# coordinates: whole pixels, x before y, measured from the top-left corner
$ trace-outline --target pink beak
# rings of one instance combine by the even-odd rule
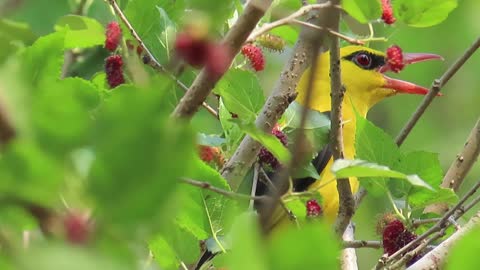
[[[396,79],[391,78],[385,75],[383,75],[385,79],[385,83],[384,88],[392,89],[400,93],[404,93],[426,95],[429,91],[429,89],[412,83]],[[403,60],[404,64],[411,64],[431,60],[444,60],[441,56],[435,54],[419,53],[403,53]],[[379,69],[380,74],[391,70],[391,66],[387,63]],[[437,96],[441,96],[440,92]]]

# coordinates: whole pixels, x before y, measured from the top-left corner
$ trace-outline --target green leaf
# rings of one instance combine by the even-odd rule
[[[228,199],[222,195],[205,190],[198,187],[194,187],[186,185],[181,188],[185,195],[182,200],[182,210],[178,215],[176,219],[179,226],[192,233],[198,240],[202,240],[212,235],[212,232],[216,232],[224,227],[224,211],[229,205]],[[191,173],[186,176],[198,181],[206,182],[216,187],[229,191],[230,187],[222,176],[216,171],[199,159],[197,157],[194,162],[194,166]]]
[[[446,260],[446,265],[445,269],[450,270],[460,269],[465,270],[473,270],[478,269],[478,251],[480,248],[480,228],[477,226],[468,232],[459,239],[453,246]],[[478,215],[475,215],[474,218],[478,219]]]
[[[56,1],[54,5],[51,0],[36,0],[26,2],[17,9],[13,15],[12,19],[19,21],[28,23],[31,27],[35,34],[40,35],[44,35],[53,31],[53,27],[56,21],[62,16],[66,14],[71,13],[71,9],[69,1]]]
[[[362,23],[367,23],[373,20],[380,18],[382,13],[382,9],[381,4],[379,0],[343,0],[342,5],[343,9],[351,16],[357,20]]]
[[[261,247],[259,241],[261,238],[257,220],[253,213],[245,213],[239,217],[234,225],[233,225],[231,234],[232,236],[232,250],[226,254],[227,257],[228,269],[235,270],[242,270],[246,269],[253,270],[257,270],[276,269],[274,268],[269,268],[266,259],[265,249]]]
[[[278,36],[285,40],[289,45],[294,45],[298,39],[299,33],[299,29],[288,25],[284,25],[284,26],[277,27],[271,30],[270,33]]]
[[[303,127],[305,129],[312,129],[325,128],[330,127],[330,120],[328,116],[318,111],[308,109],[308,116],[305,123]],[[303,106],[296,102],[292,102],[287,109],[284,114],[285,120],[285,126],[296,129],[301,127],[301,117]]]
[[[277,234],[269,243],[268,247],[269,269],[283,270],[292,269],[338,269],[338,259],[340,255],[340,247],[337,239],[333,234],[330,225],[315,222],[315,224],[310,224],[303,226],[301,230],[295,228],[291,228],[282,232],[281,234]]]
[[[25,252],[19,254],[16,261],[18,265],[16,269],[33,269],[42,270],[65,269],[77,270],[90,269],[94,270],[107,269],[115,269],[122,270],[133,269],[134,262],[125,260],[124,258],[114,258],[100,253],[91,249],[81,248],[75,247],[71,245],[61,245],[57,243],[50,243],[47,247],[47,245],[40,246],[36,245]]]
[[[403,173],[396,171],[390,169],[389,167],[381,165],[375,163],[371,163],[363,160],[353,160],[337,159],[333,164],[331,168],[332,171],[335,175],[338,178],[359,177],[357,178],[366,177],[381,177],[402,179],[408,181],[412,185],[420,187],[429,189],[433,191],[433,188],[420,178],[416,175],[407,175]],[[374,179],[370,181],[376,181]]]
[[[203,145],[213,146],[217,147],[222,145],[226,142],[225,138],[223,138],[217,135],[209,135],[202,133],[201,133],[197,135],[198,144]]]
[[[416,192],[412,195],[408,195],[408,201],[409,205],[413,208],[422,208],[435,203],[443,203],[452,204],[457,203],[459,199],[457,194],[451,189],[441,188],[436,189],[438,190],[433,191],[427,190],[423,190],[423,192]]]
[[[105,38],[105,31],[103,26],[99,22],[94,19],[87,17],[75,15],[68,15],[61,18],[60,19],[55,26],[55,31],[62,31],[63,29],[67,29],[66,31],[65,44],[65,48],[69,49],[76,48],[86,48],[104,44]]]
[[[22,69],[23,67],[22,75],[24,75],[27,83],[30,83],[34,86],[44,83],[50,83],[59,79],[63,63],[64,53],[65,31],[61,31],[45,36],[41,37],[30,47],[25,50],[23,56]]]
[[[230,18],[233,13],[235,9],[234,0],[215,1],[193,0],[186,0],[186,1],[191,9],[205,13],[212,22],[212,25],[220,25],[226,22],[226,20]]]
[[[59,164],[45,153],[34,143],[25,141],[13,141],[5,150],[0,161],[0,177],[3,181],[0,181],[0,193],[3,196],[18,198],[34,203],[47,206],[53,206],[59,199],[58,195],[62,184],[63,176]]]
[[[34,42],[37,37],[32,31],[29,25],[24,23],[14,21],[6,19],[0,19],[0,64],[8,57],[12,55],[24,46],[30,46]]]
[[[130,230],[139,226],[154,226],[161,222],[163,217],[172,211],[160,211],[179,182],[178,178],[185,175],[190,171],[193,158],[196,154],[194,143],[194,136],[191,130],[182,123],[170,119],[166,104],[166,100],[156,85],[150,89],[138,89],[128,85],[123,85],[117,88],[98,113],[93,141],[96,158],[93,164],[89,181],[89,190],[97,203],[98,212],[108,223]]]
[[[282,144],[278,138],[271,134],[267,134],[257,129],[254,123],[245,123],[237,119],[232,119],[231,121],[239,125],[239,127],[251,137],[255,140],[259,142],[278,159],[281,163],[286,164],[291,160],[291,155],[288,149]]]
[[[256,117],[257,113],[262,107],[265,101],[262,89],[256,76],[252,72],[238,69],[232,69],[227,72],[217,84],[214,90],[214,92],[220,95],[225,106],[231,113],[236,113],[241,120],[248,122],[253,121]]]
[[[155,259],[163,269],[178,269],[180,263],[177,257],[176,253],[174,249],[167,241],[164,236],[157,236],[150,242],[149,247],[154,256]]]
[[[453,11],[457,6],[457,0],[426,0],[422,1],[412,0],[396,0],[392,2],[395,16],[408,25],[415,27],[429,27],[440,23],[446,19],[452,10]]]
[[[185,9],[185,4],[183,0],[172,1],[170,0],[130,0],[125,10],[126,15],[133,27],[154,56],[161,62],[166,61],[169,53],[166,49],[167,44],[163,44],[159,41],[163,38],[162,34],[170,24],[165,24],[165,21],[170,22],[171,21],[177,23],[180,17],[183,13]],[[128,33],[126,29],[124,27],[124,33]],[[159,8],[165,13],[160,13]]]
[[[90,134],[90,129],[92,125],[92,118],[89,112],[97,107],[100,101],[99,94],[93,84],[80,78],[69,78],[64,80],[52,83],[47,87],[37,90],[35,97],[32,101],[32,113],[31,118],[35,133],[42,146],[57,153],[64,153],[72,150],[77,147],[87,144]],[[55,106],[51,104],[62,104],[62,106]]]
[[[320,176],[313,164],[311,162],[307,162],[304,166],[302,166],[294,171],[292,177],[295,178],[300,178],[311,177],[315,179],[320,179]]]
[[[163,233],[157,236],[150,241],[149,246],[150,249],[153,254],[155,260],[162,269],[171,270],[175,270],[179,269],[180,263],[189,264],[195,263],[198,259],[200,255],[199,242],[193,235],[174,224],[169,224],[169,226],[162,228]]]
[[[366,119],[356,114],[356,138],[355,142],[356,152],[356,158],[359,159],[384,165],[393,168],[400,158],[401,154],[397,146],[391,137],[382,130]],[[386,187],[387,179],[385,178],[379,178],[374,180],[364,179],[361,180],[361,184],[371,193],[375,195],[382,195]]]
[[[29,45],[33,43],[37,37],[32,31],[28,24],[18,22],[6,19],[0,19],[0,36],[7,38],[10,41],[22,41],[24,44]]]
[[[407,174],[416,174],[432,187],[439,187],[443,178],[443,172],[438,158],[438,154],[420,151],[415,151],[402,155],[401,160],[393,168]],[[423,189],[419,189],[411,186],[406,187],[402,186],[398,183],[390,182],[392,193],[398,197],[408,195],[408,201],[413,206],[428,205],[425,203],[431,200],[435,200],[438,195],[437,192],[446,192],[438,190],[434,192],[427,192]]]

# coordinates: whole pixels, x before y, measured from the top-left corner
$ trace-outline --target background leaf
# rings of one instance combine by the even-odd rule
[[[59,31],[67,27],[65,41],[65,48],[69,49],[74,48],[84,48],[91,47],[97,45],[103,45],[105,41],[105,30],[103,26],[97,21],[91,18],[83,16],[73,15],[68,15],[61,18],[60,19],[55,26],[55,30]]]
[[[415,27],[426,27],[435,25],[440,23],[446,19],[452,10],[454,10],[457,6],[457,0],[427,0],[423,1],[409,0],[396,0],[392,1],[393,9],[395,16],[408,25]]]
[[[251,72],[238,69],[230,69],[222,78],[215,87],[214,91],[222,97],[222,100],[226,108],[232,113],[237,114],[240,119],[247,122],[253,121],[256,117],[258,111],[262,108],[265,98],[261,87],[256,76]]]
[[[347,13],[351,16],[357,20],[362,23],[366,23],[380,18],[382,14],[381,4],[379,0],[342,0],[342,6]]]

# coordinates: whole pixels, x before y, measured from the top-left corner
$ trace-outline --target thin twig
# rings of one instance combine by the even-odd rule
[[[450,79],[464,64],[470,57],[480,46],[480,36],[465,52],[455,63],[453,63],[441,77],[440,79],[436,79],[433,83],[430,91],[425,97],[422,102],[406,124],[400,132],[396,139],[396,143],[400,146],[404,141],[432,101],[434,97],[438,94],[441,89]]]
[[[477,228],[480,223],[480,212],[477,212],[469,221],[468,223],[459,230],[453,234],[447,239],[440,244],[435,248],[425,255],[419,260],[406,269],[409,270],[432,269],[441,269],[444,263],[450,252],[451,247],[459,240],[465,236],[468,232],[475,228]]]
[[[180,178],[180,181],[184,182],[184,183],[204,189],[220,194],[226,197],[234,199],[247,200],[258,200],[263,201],[261,200],[269,201],[270,199],[269,197],[265,196],[251,196],[230,191],[215,187],[210,184],[211,183],[199,181],[187,178]]]
[[[150,66],[154,69],[169,76],[183,91],[188,91],[188,87],[179,80],[170,72],[163,66],[159,63],[150,51],[145,44],[142,39],[135,30],[123,12],[120,8],[115,0],[108,0],[109,3],[115,12],[115,13],[122,21],[129,30],[132,35],[138,43],[141,48],[145,54],[144,62]],[[201,104],[208,112],[218,119],[219,118],[218,114],[215,109],[210,106],[204,101]]]
[[[390,256],[385,263],[390,263],[406,252],[411,248],[419,243],[435,232],[437,232],[446,227],[451,223],[449,220],[455,213],[454,220],[458,219],[464,212],[461,208],[466,201],[474,194],[475,194],[480,187],[480,181],[478,181],[463,197],[457,204],[444,214],[440,220],[433,226],[414,240],[400,249],[395,253]],[[458,214],[456,213],[459,208]]]
[[[286,63],[280,76],[258,116],[255,122],[257,128],[265,132],[270,132],[274,125],[285,111],[288,106],[296,97],[296,86],[300,79],[301,75],[310,64],[312,59],[314,44],[318,41],[322,43],[326,35],[323,31],[319,31],[309,28],[303,27],[298,40],[294,47],[290,57]],[[229,183],[233,190],[237,190],[244,177],[255,161],[262,145],[247,135],[242,141],[233,155],[226,164],[222,170],[222,175]],[[319,25],[325,25],[327,21],[328,15],[327,9],[313,10],[309,19],[313,23]]]
[[[330,142],[334,160],[344,158],[343,150],[342,105],[345,89],[341,82],[340,49],[338,37],[333,37],[331,40],[330,51],[330,74],[331,96],[331,121]],[[339,204],[338,215],[336,219],[334,227],[337,235],[342,236],[349,223],[354,212],[355,204],[352,193],[350,183],[348,178],[344,178],[340,179],[337,179],[337,189],[339,197]],[[340,13],[338,10],[334,10],[332,15],[334,18],[334,24],[331,28],[335,31],[338,31],[339,27]],[[335,4],[339,4],[339,0],[333,3]]]
[[[268,232],[271,228],[270,224],[273,213],[278,204],[282,199],[282,192],[288,191],[290,176],[293,171],[298,165],[299,161],[302,160],[302,148],[305,143],[304,128],[307,120],[312,97],[314,83],[317,72],[317,65],[319,50],[321,43],[317,41],[313,47],[312,64],[309,76],[305,97],[302,101],[303,104],[300,116],[300,125],[298,134],[295,136],[292,148],[292,157],[288,165],[277,174],[276,189],[270,191],[271,196],[274,200],[269,204],[264,205],[260,212],[260,222],[265,233]]]
[[[421,219],[413,220],[412,222],[412,226],[415,227],[417,227],[426,224],[436,223],[442,219],[440,218],[430,218],[428,219]]]
[[[335,31],[329,28],[327,28],[326,31],[333,36],[335,36],[348,42],[351,44],[358,45],[364,45],[365,43],[364,41],[347,36],[337,31]],[[292,20],[291,24],[292,23],[293,23],[309,27],[319,30],[324,30],[325,28],[306,22],[298,20]]]
[[[264,24],[259,28],[252,32],[246,41],[247,42],[253,42],[257,38],[273,29],[287,24],[292,23],[293,20],[303,16],[307,14],[313,10],[323,9],[324,8],[331,7],[331,3],[329,1],[321,4],[314,4],[303,6],[298,10],[288,16],[273,22]]]
[[[343,241],[342,246],[343,244],[343,248],[369,248],[378,249],[382,248],[382,244],[380,241],[364,240],[353,240],[351,241]]]
[[[63,79],[67,77],[70,70],[71,65],[75,62],[76,56],[72,49],[65,51],[64,56],[64,61],[61,72],[60,78]],[[88,0],[81,0],[73,12],[74,15],[83,15],[86,4]]]
[[[260,165],[261,164],[257,163],[254,166],[254,172],[252,185],[250,194],[252,197],[256,195],[257,188],[259,179],[259,175]],[[254,200],[250,200],[249,207],[250,211],[254,209]]]
[[[240,50],[245,41],[258,22],[263,16],[266,10],[271,4],[273,0],[249,0],[243,12],[235,23],[227,33],[222,41],[223,45],[228,46],[229,52],[226,61],[230,64],[235,56]],[[212,76],[206,68],[203,68],[188,90],[177,105],[172,115],[173,117],[187,119],[191,119],[198,109],[200,105],[204,102],[220,78],[222,76]]]

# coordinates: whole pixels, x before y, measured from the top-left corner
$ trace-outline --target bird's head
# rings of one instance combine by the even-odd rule
[[[360,113],[365,114],[374,104],[387,97],[400,93],[417,94],[424,95],[428,93],[428,89],[409,82],[391,78],[384,73],[395,68],[389,64],[385,53],[365,47],[359,46],[348,46],[340,49],[341,76],[342,82],[346,89],[346,101],[352,101],[354,106]],[[314,84],[312,100],[309,106],[312,109],[319,111],[330,111],[330,89],[329,68],[330,60],[329,53],[326,52],[320,55],[317,65],[317,73],[314,79]],[[406,65],[432,59],[443,59],[439,56],[434,54],[416,53],[402,53],[403,62],[402,65]],[[310,68],[303,75],[297,88],[298,96],[296,100],[301,104],[305,104],[305,99],[310,71]]]
[[[347,90],[350,97],[362,100],[367,103],[369,108],[386,97],[401,93],[424,95],[428,93],[428,89],[409,82],[391,78],[383,74],[392,68],[388,62],[385,53],[361,46],[347,46],[340,49],[342,81]],[[403,64],[407,65],[410,64],[433,59],[443,59],[439,56],[434,54],[418,53],[403,53]]]

